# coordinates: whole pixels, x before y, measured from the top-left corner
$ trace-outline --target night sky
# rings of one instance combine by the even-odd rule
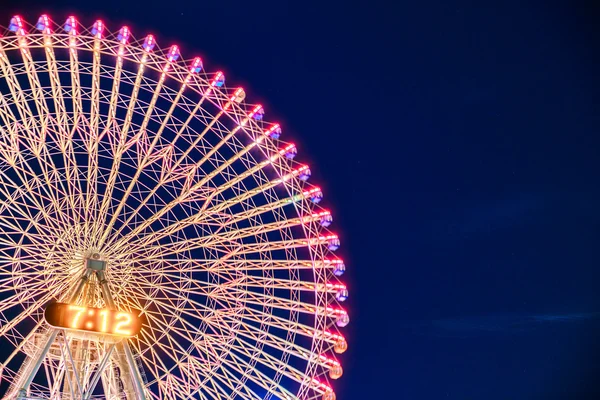
[[[298,143],[300,160],[311,164],[313,182],[324,188],[324,204],[334,212],[335,228],[342,240],[341,256],[346,260],[351,322],[346,331],[351,349],[341,357],[346,374],[333,384],[340,400],[391,399],[489,399],[600,399],[600,387],[593,378],[600,375],[600,297],[598,293],[600,233],[600,97],[598,11],[591,2],[533,3],[526,1],[313,1],[215,1],[147,0],[61,1],[2,0],[1,24],[5,26],[14,12],[33,22],[44,12],[61,21],[72,12],[88,25],[102,17],[112,31],[127,23],[137,37],[153,32],[162,48],[174,43],[180,45],[185,58],[202,55],[208,70],[224,69],[230,85],[238,84],[247,89],[250,101],[265,104],[268,119],[282,122],[286,139]]]

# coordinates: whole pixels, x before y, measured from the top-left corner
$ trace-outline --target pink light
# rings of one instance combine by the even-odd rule
[[[235,101],[238,97],[244,95],[244,89],[240,87],[241,88],[236,89],[236,90],[233,95],[232,95],[230,99],[231,101]]]
[[[9,27],[9,30],[13,32],[18,35],[22,36],[25,35],[24,24],[21,16],[17,15],[12,18],[11,19]]]
[[[289,145],[279,151],[279,154],[284,156],[288,159],[292,159],[296,156],[297,152],[297,150],[295,144],[289,144]]]
[[[266,135],[274,139],[278,139],[281,133],[281,129],[279,124],[275,124],[263,133]]]
[[[257,105],[259,106],[256,106],[254,110],[253,109],[252,118],[253,118],[258,121],[262,120],[262,119],[264,115],[264,110],[262,106],[261,105]]]
[[[129,39],[131,34],[129,29],[127,26],[123,26],[120,30],[117,38],[121,43],[122,44],[126,44]]]
[[[213,79],[211,83],[211,86],[221,87],[224,83],[225,76],[224,75],[221,71],[218,71]]]
[[[190,72],[193,73],[198,73],[202,71],[203,65],[202,61],[200,57],[195,57],[190,68]]]
[[[335,309],[332,307],[327,307],[326,310],[331,313],[335,315],[347,315],[347,311],[343,309]]]
[[[178,59],[180,55],[178,47],[179,46],[173,45],[170,49],[167,56],[167,62],[164,67],[163,70],[163,74],[161,78],[162,79],[166,78],[165,77],[165,73],[170,69],[170,65]]]
[[[142,47],[146,52],[151,52],[155,46],[157,44],[153,35],[147,35],[143,44]]]
[[[330,338],[336,340],[334,341],[343,340],[345,341],[345,338],[342,336],[338,334],[334,334],[334,333],[328,331],[324,331],[324,336],[326,336]]]
[[[253,118],[256,115],[262,110],[262,106],[260,105],[258,105],[250,112],[249,117],[249,118]]]
[[[317,193],[321,191],[321,189],[317,187],[314,188],[304,192],[303,193],[304,196],[309,196],[309,195]]]
[[[332,289],[347,289],[347,287],[343,284],[335,284],[327,283],[326,286],[327,288]]]
[[[282,176],[282,181],[286,181],[292,177],[292,176],[296,176],[300,175],[300,179],[306,180],[308,178],[307,177],[304,179],[302,178],[303,172],[307,172],[306,176],[310,176],[310,170],[308,166],[304,165],[299,168],[292,170],[290,174],[288,174],[283,177]]]
[[[36,28],[45,34],[49,34],[51,33],[50,26],[50,22],[49,17],[45,14],[44,14],[39,17],[37,25],[36,23]]]
[[[245,91],[240,87],[235,91],[223,108],[223,111],[227,111],[231,106],[233,102],[240,103],[242,102],[245,97]],[[249,118],[250,117],[246,117],[240,124],[236,129],[242,128],[246,125]],[[218,77],[218,74],[220,74],[220,71],[215,78],[215,81]],[[217,81],[217,86],[219,86],[218,82]]]
[[[344,274],[346,268],[344,262],[340,259],[336,259],[330,260],[327,259],[323,261],[327,269],[328,268],[334,269],[333,270],[333,274],[336,276],[340,276]]]
[[[177,61],[180,55],[180,52],[178,46],[175,45],[171,46],[171,47],[167,58],[169,62],[173,62]]]
[[[73,36],[77,35],[77,21],[74,16],[69,16],[71,17],[68,17],[65,23],[64,30],[69,34]]]
[[[339,366],[340,364],[339,362],[333,359],[331,359],[323,355],[319,355],[319,358],[325,363],[329,365],[334,365]]]
[[[333,390],[326,384],[321,382],[314,378],[313,377],[312,381],[315,385],[325,391],[329,392],[333,392]]]
[[[316,203],[320,202],[323,197],[323,194],[319,187],[314,187],[314,188],[304,192],[303,193],[304,198],[307,198],[314,203]]]
[[[98,39],[102,39],[102,37],[104,29],[104,24],[101,20],[97,20],[93,25],[93,27],[91,31],[92,35],[93,35]]]
[[[282,154],[296,147],[295,144],[290,144],[281,150],[280,151],[281,155]]]

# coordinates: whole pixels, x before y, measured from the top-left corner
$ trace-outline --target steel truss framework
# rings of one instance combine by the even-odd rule
[[[296,147],[279,139],[280,127],[262,120],[262,107],[246,103],[243,90],[226,87],[223,74],[204,72],[200,59],[182,61],[176,45],[167,50],[154,49],[154,37],[137,40],[124,28],[111,35],[99,20],[90,31],[80,27],[72,16],[64,27],[53,24],[44,15],[34,28],[16,16],[0,38],[0,395],[36,398],[111,398],[136,397],[130,374],[139,372],[145,397],[159,399],[335,399],[329,380],[341,376],[341,367],[333,353],[343,353],[347,346],[337,327],[348,324],[348,315],[338,303],[347,297],[346,287],[335,278],[345,271],[342,261],[330,254],[340,243],[329,230],[330,214],[318,206],[321,190],[305,182],[311,170],[293,160]],[[86,261],[95,252],[107,261],[106,275],[116,309],[140,310],[146,322],[141,333],[121,346],[50,330],[43,320],[43,306],[51,300],[75,300],[91,306],[103,306],[101,281],[93,275],[79,288]],[[125,368],[128,347],[137,367]],[[30,373],[37,360],[41,361],[38,373]]]

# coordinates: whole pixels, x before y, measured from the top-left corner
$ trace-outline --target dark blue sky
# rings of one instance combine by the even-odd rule
[[[389,399],[437,400],[442,399],[599,399],[600,391],[591,378],[599,375],[600,349],[596,343],[600,333],[599,259],[600,219],[599,140],[600,102],[598,11],[591,2],[435,1],[214,1],[62,1],[46,2],[3,0],[1,13],[4,26],[12,13],[19,12],[32,22],[42,11],[64,19],[70,12],[91,22],[101,16],[113,30],[127,23],[137,36],[155,32],[161,45],[180,44],[185,55],[202,55],[209,70],[224,69],[229,81],[246,87],[252,100],[266,104],[269,119],[282,121],[287,139],[299,144],[300,158],[312,165],[313,179],[325,189],[325,204],[332,207],[349,269],[351,325],[347,328],[351,349],[342,357],[346,375],[334,384],[340,400]]]

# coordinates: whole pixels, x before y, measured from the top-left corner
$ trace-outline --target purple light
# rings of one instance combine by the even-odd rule
[[[174,62],[178,60],[180,56],[180,52],[178,46],[174,45],[170,48],[170,50],[167,58],[169,62]]]
[[[222,87],[223,86],[225,82],[225,78],[224,74],[220,71],[218,72],[217,72],[214,79],[213,78],[212,86],[218,87]]]
[[[64,28],[65,32],[69,33],[72,35],[76,35],[77,33],[77,21],[74,16],[69,16],[71,17],[68,17],[65,23]]]
[[[129,29],[127,26],[123,26],[119,31],[117,38],[122,44],[126,44],[126,43],[129,39],[131,34]]]
[[[23,26],[24,26],[22,18],[23,17],[17,16],[12,17],[10,21],[9,28],[10,31],[15,33],[18,35],[24,35],[25,33]]]
[[[310,177],[311,176],[311,172],[308,166],[303,166],[299,171],[299,173],[298,178],[302,181],[307,181]]]
[[[259,121],[263,119],[264,113],[264,109],[262,106],[258,106],[255,110],[252,117],[254,120]]]
[[[156,44],[156,42],[153,35],[148,35],[145,39],[143,44],[142,47],[146,52],[151,52],[154,48]]]
[[[202,61],[200,57],[196,57],[192,63],[190,70],[191,73],[199,73],[202,71],[203,65]]]
[[[36,29],[44,33],[45,34],[50,34],[50,22],[48,16],[44,14],[45,15],[40,16],[36,25]]]
[[[93,25],[91,32],[96,38],[101,39],[104,31],[104,24],[101,20],[97,20]]]
[[[295,145],[293,144],[289,144],[284,150],[284,155],[286,158],[291,160],[292,159],[297,155],[297,149]]]

